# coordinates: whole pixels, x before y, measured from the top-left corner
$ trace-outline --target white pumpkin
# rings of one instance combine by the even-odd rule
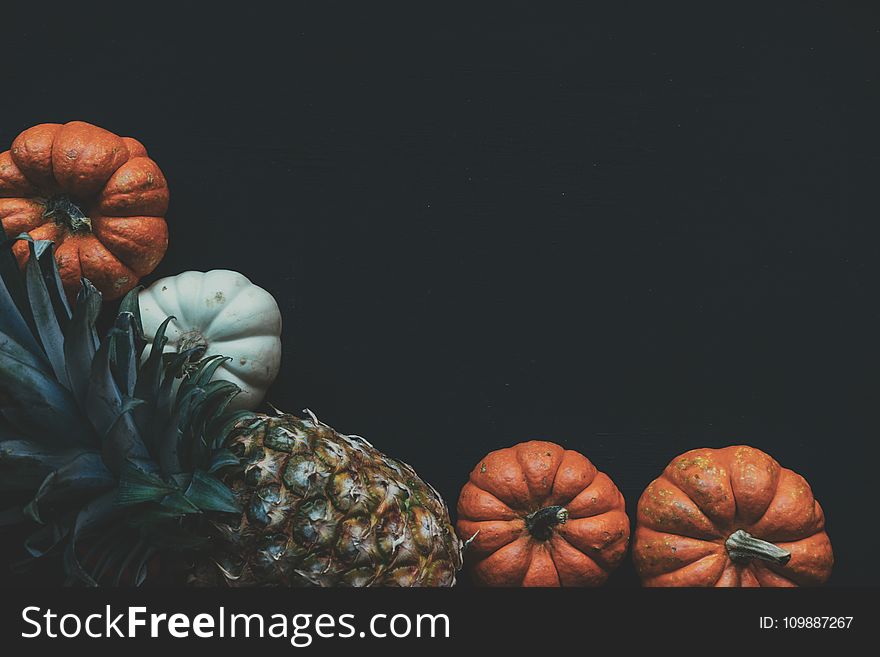
[[[205,349],[202,357],[221,355],[231,358],[218,368],[214,378],[231,381],[240,387],[242,392],[229,404],[232,409],[255,409],[261,402],[279,370],[281,355],[281,315],[275,299],[265,290],[253,284],[242,274],[227,270],[213,270],[206,273],[192,271],[161,279],[139,293],[140,311],[145,335],[149,344],[144,355],[148,356],[158,327],[169,315],[176,318],[169,323],[165,333],[168,340],[164,351],[175,352],[197,346]]]

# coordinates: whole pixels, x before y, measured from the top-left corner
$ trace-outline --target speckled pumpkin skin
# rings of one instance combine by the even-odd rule
[[[721,449],[697,449],[684,453],[669,464],[662,475],[649,485],[639,500],[633,551],[635,565],[645,585],[659,587],[786,587],[820,585],[828,579],[833,563],[831,543],[824,529],[824,514],[805,479],[793,471],[782,467],[765,452],[746,446],[732,446]],[[731,561],[725,547],[726,538],[739,529],[790,552],[791,560],[783,566],[756,560],[743,564]]]
[[[487,454],[473,470],[459,497],[457,531],[460,538],[467,540],[475,536],[465,552],[465,561],[476,584],[496,587],[520,587],[600,586],[625,555],[630,534],[623,496],[608,476],[598,471],[585,456],[550,442],[531,441]],[[549,540],[537,540],[527,530],[526,517],[531,513],[551,506],[562,506],[569,512],[567,521],[552,528]]]
[[[58,267],[65,288],[71,298],[79,290],[81,277],[86,277],[109,299],[120,298],[156,267],[167,249],[168,235],[165,219],[169,198],[167,182],[160,169],[137,140],[119,136],[91,124],[76,121],[65,124],[41,124],[25,130],[13,142],[11,149],[0,154],[0,222],[9,237],[28,232],[35,240],[49,240],[55,243]],[[89,218],[90,227],[78,231],[46,213],[50,198],[67,197]],[[27,244],[20,241],[13,249],[21,265],[30,257]]]

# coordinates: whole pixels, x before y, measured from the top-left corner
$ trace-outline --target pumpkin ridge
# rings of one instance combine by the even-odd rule
[[[594,484],[596,479],[600,474],[597,468],[584,456],[573,450],[564,450],[563,454],[553,480],[550,490],[549,497],[553,498],[556,504],[567,507],[588,488]],[[578,458],[582,459],[592,467],[592,475],[589,479],[584,481],[582,485],[578,484],[578,490],[571,496],[566,496],[568,499],[563,499],[557,498],[558,485],[560,477],[564,476],[563,465],[568,457]]]
[[[571,543],[564,535],[559,532],[554,532],[554,537],[558,540],[564,543],[575,551],[582,555],[593,563],[596,567],[604,572],[607,572],[607,568],[603,567],[595,558],[593,554],[588,554]],[[547,541],[548,549],[553,555],[554,546],[552,542]]]
[[[683,577],[687,583],[688,578],[694,577],[693,572],[682,572],[698,570],[694,567],[703,562],[709,560],[716,560],[721,559],[718,577],[714,577],[711,581],[713,586],[717,582],[727,565],[728,559],[726,556],[719,553],[711,553],[700,558],[684,567],[675,569],[668,572],[651,577],[645,580],[645,586],[669,586],[669,584],[658,584],[657,580],[667,579],[665,580],[674,579],[675,574],[679,575],[679,582]],[[684,583],[680,583],[673,586],[701,586],[700,584]],[[706,587],[706,584],[701,585]]]
[[[553,559],[548,548],[548,559],[552,567],[556,577],[556,581],[561,583],[561,577],[555,562]],[[534,554],[533,557],[534,559]]]
[[[652,483],[661,482],[678,491],[693,504],[700,514],[714,531],[715,535],[710,537],[693,535],[680,533],[679,535],[700,540],[708,540],[713,541],[719,539],[725,539],[728,535],[719,528],[716,524],[703,510],[698,503],[689,496],[683,489],[673,482],[663,473]],[[681,512],[677,508],[676,511]]]
[[[615,507],[596,515],[575,517],[570,515],[569,514],[568,523],[587,522],[592,522],[603,519],[604,516],[617,513],[624,513],[623,507],[614,506]]]
[[[80,249],[81,251],[81,242],[82,241],[78,240],[73,241],[74,247],[73,253],[71,254],[75,259],[76,265],[76,269],[80,274],[81,279],[85,277],[82,271],[82,263]]]
[[[140,293],[153,301],[162,315],[173,318],[168,326],[173,331],[165,333],[169,346],[176,345],[176,339],[175,332],[182,333],[183,329],[178,318],[181,312],[179,307],[171,309],[177,312],[169,311],[159,300],[160,297],[152,292],[149,287]],[[146,332],[147,337],[151,339],[155,336],[150,332]],[[167,298],[171,299],[171,294]]]
[[[608,475],[602,472],[597,472],[596,476],[589,485],[584,488],[573,498],[563,505],[568,509],[571,519],[581,519],[595,517],[620,508],[625,508],[625,500],[617,487]]]
[[[207,326],[204,326],[203,333],[208,333],[221,316],[222,317],[244,291],[247,287],[243,286],[238,289],[238,291],[227,299],[222,310],[213,316]],[[199,295],[202,295],[202,288],[200,288]],[[202,281],[202,286],[204,286],[204,277]],[[250,283],[249,279],[244,278]],[[274,337],[273,335],[268,337]]]
[[[58,135],[63,127],[64,124],[57,124],[57,127],[54,132],[49,150],[48,169],[48,177],[50,177],[56,187],[60,187],[60,185],[57,181],[54,168],[55,151],[55,147]],[[40,185],[34,184],[38,189]]]
[[[566,586],[563,575],[559,569],[561,564],[564,568],[566,561],[571,564],[570,558],[575,557],[575,560],[581,562],[576,573],[569,572],[569,575],[574,575],[579,579],[568,585],[581,586],[585,585],[583,579],[584,575],[589,576],[593,586],[608,580],[609,571],[604,568],[590,555],[579,550],[557,532],[553,535],[548,548],[556,565],[557,561],[561,563],[556,566],[560,576],[560,582],[562,586]],[[571,553],[566,556],[560,548],[564,548]],[[585,563],[589,568],[583,568]]]
[[[521,471],[530,496],[533,502],[540,506],[544,506],[544,502],[552,493],[552,487],[566,451],[558,445],[548,441],[540,441],[536,440],[517,445],[514,449],[516,461]],[[546,456],[550,458],[550,469],[542,473],[541,482],[534,487],[531,475],[537,474],[531,470],[535,460],[529,460],[534,455],[530,450],[537,446],[541,445],[540,450],[547,450]],[[552,466],[555,460],[555,467]]]
[[[474,483],[471,479],[471,484],[479,491],[484,494],[497,500],[501,504],[507,507],[513,513],[519,518],[523,517],[522,513],[516,509],[515,509],[506,502],[499,497],[493,493],[487,490],[478,484]]]
[[[541,545],[529,545],[529,562],[523,575],[522,580],[518,586],[522,587],[526,586],[526,582],[534,562],[539,556],[539,550],[546,550],[547,554],[546,553],[547,560],[552,568],[557,582],[562,582],[557,568],[549,549]]]
[[[580,551],[587,553],[606,571],[610,571],[613,567],[613,561],[605,557],[606,553],[613,555],[615,551],[614,548],[623,544],[625,550],[630,538],[629,523],[624,510],[620,509],[612,509],[606,513],[617,514],[616,531],[610,532],[616,529],[614,524],[603,528],[604,523],[609,519],[602,519],[603,514],[588,518],[572,519],[557,531],[566,541]],[[595,535],[600,529],[602,534],[608,534],[609,540],[597,546],[586,542],[582,547],[579,540],[575,541],[583,527]],[[581,528],[577,527],[579,522]]]
[[[82,121],[72,121],[60,126],[53,136],[52,149],[52,168],[53,176],[61,189],[70,193],[69,186],[80,187],[85,186],[90,198],[95,199],[99,197],[103,188],[117,170],[132,158],[123,138],[108,130]],[[78,152],[74,159],[65,154],[65,158],[69,160],[70,170],[55,171],[55,151],[60,139],[71,139],[71,132],[82,140],[82,136],[76,133],[83,131],[91,138],[86,147]],[[84,155],[95,155],[88,147],[95,148],[103,140],[117,140],[124,150],[122,157],[117,157],[118,150],[114,147],[103,153],[104,158],[112,156],[110,163],[105,167],[102,161],[86,163],[91,177],[95,176],[99,167],[104,170],[98,173],[97,184],[93,181],[89,183],[83,171],[77,171],[83,164]],[[57,178],[60,172],[62,179]],[[106,148],[107,144],[101,144]]]
[[[773,542],[797,542],[823,531],[825,527],[824,514],[817,514],[817,502],[807,481],[799,474],[787,468],[780,468],[778,484],[773,497],[764,514],[753,523],[752,527],[759,528],[757,532],[765,535],[765,540]],[[773,527],[768,516],[771,512],[778,515],[779,511],[775,507],[779,498],[787,494],[783,483],[791,485],[795,483],[804,485],[801,493],[806,492],[812,503],[809,509],[809,524],[798,529],[796,538],[783,538],[790,535],[785,533],[777,527]],[[792,509],[787,509],[784,515],[788,517],[793,517]],[[814,529],[809,535],[799,533],[810,528]],[[787,482],[782,481],[784,477],[789,478]],[[769,528],[761,525],[771,525]]]
[[[727,562],[719,574],[713,585],[716,588],[722,587],[739,586],[742,580],[742,575],[740,567],[728,558]],[[736,581],[733,583],[724,583],[725,573],[731,570],[735,573]]]
[[[811,585],[808,579],[801,577],[795,573],[787,570],[783,567],[775,567],[770,564],[768,564],[764,567],[766,571],[773,573],[777,577],[781,578],[789,582],[793,585],[799,587],[807,587]]]
[[[729,481],[735,507],[732,530],[743,529],[757,521],[766,513],[772,503],[779,484],[780,474],[783,469],[772,457],[766,455],[770,463],[775,466],[772,478],[772,485],[774,493],[756,516],[756,520],[748,520],[743,512],[741,514],[742,504],[738,498],[746,491],[740,490],[738,495],[739,482],[735,484],[736,464],[742,459],[740,454],[753,452],[764,453],[747,445],[735,445],[719,450],[724,454]]]
[[[27,184],[31,186],[31,189],[35,192],[39,194],[44,194],[48,198],[51,193],[44,189],[43,185],[35,182],[32,178],[28,178],[28,176],[16,162],[16,167],[19,171]],[[51,161],[49,165],[51,167]]]
[[[201,276],[200,278],[196,299],[204,299],[204,293],[207,277],[208,276]],[[207,326],[203,328],[201,332],[203,337],[209,332],[217,317],[216,314],[209,322]],[[237,297],[240,291],[234,295]],[[181,319],[190,319],[185,317]]]
[[[603,518],[603,516],[621,511],[623,507],[615,505],[614,507],[593,515],[576,515],[570,514],[569,518],[569,522],[582,521],[590,521]]]
[[[491,585],[498,586],[520,586],[528,570],[529,563],[523,563],[525,559],[523,553],[527,553],[530,563],[532,545],[528,536],[522,536],[475,562],[473,567],[476,572],[485,572],[486,576],[491,578]],[[522,568],[522,576],[518,571],[514,573],[515,579],[511,577],[510,569]]]
[[[754,574],[750,564],[740,569],[740,587],[745,587],[754,588],[762,586]]]
[[[233,371],[227,366],[228,361],[225,361],[219,365],[218,370],[222,370],[227,374],[238,379],[251,386],[259,384],[261,374],[259,371],[249,370]],[[218,351],[223,354],[222,350],[217,350],[215,346],[218,343],[211,343],[215,348],[211,351]]]
[[[474,549],[481,553],[485,549],[483,545],[479,540],[479,536],[493,536],[498,537],[498,532],[489,533],[489,529],[501,526],[508,525],[510,530],[509,535],[509,540],[498,544],[492,543],[492,549],[487,554],[501,549],[526,535],[526,530],[521,520],[472,520],[465,518],[459,518],[463,525],[468,527],[467,531],[462,533],[468,534],[467,540],[474,539],[475,543],[470,549]],[[488,524],[488,528],[483,526]]]
[[[17,168],[28,183],[35,191],[47,191],[51,193],[51,187],[57,187],[53,164],[53,153],[55,140],[63,124],[45,123],[30,127],[13,139],[10,155]],[[51,132],[51,137],[46,150],[41,153],[29,148],[37,132],[36,139],[45,138],[44,132]],[[39,168],[45,168],[38,177],[29,176],[26,171],[36,164],[30,160],[41,155],[42,162],[36,163]]]
[[[105,299],[110,300],[120,297],[130,290],[137,284],[138,278],[134,271],[117,258],[94,234],[69,236],[67,240],[74,239],[78,242],[78,252],[81,268],[82,276],[87,279],[98,287],[98,282],[102,283],[99,288],[107,290],[103,294]],[[116,277],[116,282],[113,287],[103,284],[102,275],[106,275],[106,264],[109,260],[111,265],[115,262],[119,266],[121,273],[125,278],[124,282],[120,282],[120,276]],[[83,258],[83,248],[86,244],[91,245],[93,253]],[[102,263],[94,256],[100,256],[102,251],[110,257]],[[89,272],[84,271],[88,266]],[[97,264],[97,269],[93,268]]]
[[[136,156],[130,158],[116,169],[107,181],[103,189],[94,201],[95,208],[98,212],[112,216],[158,216],[163,217],[167,212],[170,196],[167,181],[157,163],[147,156]],[[146,180],[146,184],[138,184],[130,178],[141,175]],[[129,179],[123,183],[116,180],[117,175],[122,176],[128,174]],[[136,171],[139,165],[142,171]],[[144,168],[148,169],[145,173]]]
[[[279,336],[245,336],[229,341],[220,341],[212,340],[208,346],[208,352],[219,355],[229,354],[232,360],[224,361],[219,368],[233,375],[252,387],[261,387],[268,372],[273,372],[277,375],[279,367],[273,363],[264,363],[262,355],[267,347],[271,348],[276,342]],[[247,343],[259,342],[260,349]],[[255,365],[254,367],[247,367],[248,363]],[[241,359],[248,361],[242,364]]]
[[[811,533],[805,534],[795,539],[781,539],[773,542],[779,544],[795,544],[811,539],[820,534],[826,533],[824,526]]]
[[[527,548],[528,558],[526,566],[522,574],[522,576],[517,586],[522,587],[524,586],[525,581],[529,574],[530,569],[534,558],[534,548],[530,540],[529,544]]]
[[[488,491],[481,487],[470,478],[469,477],[468,484],[484,495],[488,496],[494,500],[508,511],[519,520],[523,519],[522,514],[512,508],[502,500],[489,491]],[[469,511],[465,510],[464,514],[462,514],[461,503],[461,497],[460,495],[458,512],[460,516],[467,520],[474,522],[483,522],[484,520],[474,518],[469,515]]]
[[[732,522],[732,529],[739,529],[741,524],[741,519],[740,512],[741,506],[738,500],[736,488],[734,485],[734,479],[733,456],[730,454],[736,454],[731,450],[736,448],[729,447],[724,449],[724,464],[727,474],[728,484],[731,490],[734,507],[734,512]]]
[[[658,531],[641,525],[636,531],[634,538],[643,542],[653,538],[653,542],[661,541],[665,543],[671,540],[679,544],[674,553],[679,561],[672,563],[656,557],[650,561],[653,568],[651,577],[668,574],[684,568],[708,556],[721,554],[724,549],[722,545],[718,542],[699,539]],[[705,552],[697,552],[692,558],[682,559],[678,556],[678,550],[685,549],[694,549],[694,546],[683,546],[675,539],[682,539],[706,544]],[[651,534],[657,535],[652,538]],[[638,560],[638,556],[633,557]],[[643,535],[647,532],[648,536]]]
[[[702,447],[690,450],[672,460],[663,472],[669,482],[674,484],[694,503],[719,531],[724,532],[722,528],[730,525],[735,520],[735,497],[730,476],[729,460],[726,451]]]
[[[760,574],[765,576],[768,574],[774,577],[777,577],[787,582],[793,586],[801,586],[801,584],[794,578],[790,572],[783,573],[773,567],[769,564],[757,563],[753,563],[749,565],[754,575],[761,585],[763,587],[767,586],[762,580]],[[778,584],[774,584],[770,586],[778,586]]]
[[[44,210],[44,205],[35,199],[24,197],[0,197],[0,220],[6,233],[11,237],[37,228],[45,223]],[[18,224],[13,229],[9,227],[9,223]]]
[[[519,516],[523,516],[535,509],[530,508],[530,495],[523,472],[516,462],[510,464],[511,454],[510,448],[492,451],[478,463],[470,474],[470,481],[479,489],[489,493],[501,501],[506,506]],[[520,486],[525,490],[517,490]]]
[[[17,198],[30,197],[38,193],[39,191],[32,181],[26,177],[24,173],[16,163],[10,149],[0,153],[0,196],[7,198]]]
[[[138,245],[135,241],[128,237],[123,236],[119,234],[111,228],[107,229],[107,220],[112,220],[117,218],[100,216],[93,219],[95,229],[103,223],[105,230],[102,234],[101,242],[114,258],[137,274],[139,273],[136,268],[129,263],[128,258],[116,252],[126,247],[137,247]],[[107,230],[113,234],[113,240],[107,240]],[[126,219],[129,217],[118,217],[121,219]]]
[[[570,545],[588,557],[595,563],[597,567],[604,571],[608,572],[615,566],[602,556],[602,551],[593,547],[585,548],[578,548],[575,546],[563,536],[563,539]],[[610,544],[608,547],[612,547],[615,543],[622,542],[626,542],[626,537],[625,537]]]
[[[236,341],[245,338],[271,338],[273,339],[278,337],[278,333],[267,332],[251,333],[243,328],[240,332],[223,334],[223,337],[219,338],[215,338],[210,342],[214,345]],[[204,335],[210,331],[210,329],[210,325],[201,331]]]
[[[791,559],[774,572],[790,579],[800,586],[811,586],[822,582],[833,567],[834,561],[829,538],[824,530],[811,536],[798,541],[782,541],[777,545],[791,554]],[[767,567],[771,567],[775,564],[769,563]]]

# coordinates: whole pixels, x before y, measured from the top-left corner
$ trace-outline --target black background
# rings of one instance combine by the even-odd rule
[[[312,409],[331,426],[367,437],[381,450],[412,464],[453,506],[471,467],[486,451],[541,437],[583,452],[620,485],[632,518],[639,494],[674,456],[692,447],[749,443],[806,476],[825,509],[837,561],[831,585],[877,585],[876,461],[878,214],[880,83],[880,10],[839,2],[693,4],[593,3],[574,11],[547,4],[378,9],[337,2],[280,11],[281,3],[247,3],[228,8],[212,3],[69,5],[64,9],[4,7],[0,145],[31,124],[82,119],[141,140],[164,171],[172,189],[169,254],[147,282],[186,270],[235,269],[274,294],[284,314],[284,368],[268,399],[284,410]],[[628,559],[608,584],[634,587],[638,580]]]

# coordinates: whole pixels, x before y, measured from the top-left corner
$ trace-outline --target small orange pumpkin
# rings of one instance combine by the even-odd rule
[[[108,300],[121,297],[156,267],[167,249],[168,235],[165,219],[169,198],[168,188],[164,175],[138,140],[120,136],[88,123],[75,121],[65,124],[41,124],[25,130],[13,142],[11,150],[0,153],[0,220],[8,238],[27,232],[35,240],[50,240],[56,245],[55,256],[65,290],[72,298],[80,288],[80,277],[88,278]],[[22,266],[29,256],[28,245],[22,241],[12,248]]]
[[[550,442],[531,441],[489,453],[473,470],[459,497],[457,532],[462,539],[469,542],[465,553],[466,561],[475,582],[483,586],[529,587],[600,586],[625,555],[629,537],[629,524],[622,495],[608,476],[598,471],[585,456]]]
[[[783,467],[765,452],[746,446],[732,446],[720,449],[695,449],[682,454],[669,464],[662,475],[649,485],[639,500],[633,552],[636,567],[645,585],[661,587],[783,587],[818,585],[828,580],[833,564],[831,544],[824,527],[824,514],[804,477]]]

